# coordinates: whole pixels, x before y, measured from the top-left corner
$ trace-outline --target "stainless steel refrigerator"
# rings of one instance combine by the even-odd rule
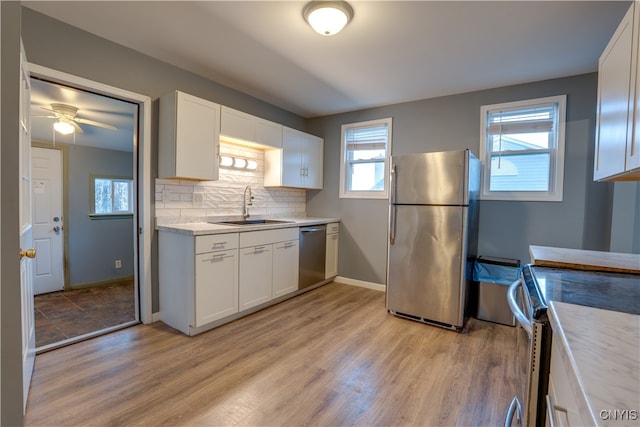
[[[477,249],[478,207],[477,203],[480,181],[480,161],[468,150],[439,152],[392,156],[391,165],[386,308],[392,314],[455,330],[463,328],[466,317],[472,269]]]

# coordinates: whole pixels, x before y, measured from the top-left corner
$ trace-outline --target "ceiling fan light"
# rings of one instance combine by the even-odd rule
[[[74,126],[66,121],[58,119],[53,125],[54,129],[54,130],[61,134],[66,135],[72,134],[74,131]]]
[[[353,10],[347,2],[343,1],[312,1],[306,5],[303,11],[304,18],[315,31],[322,35],[329,36],[336,34],[342,30],[353,17]]]

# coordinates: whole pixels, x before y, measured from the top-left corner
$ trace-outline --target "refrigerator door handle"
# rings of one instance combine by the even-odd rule
[[[396,208],[395,204],[396,190],[396,174],[397,172],[395,163],[392,167],[390,174],[390,207],[389,230],[389,241],[390,245],[394,245],[395,240],[396,216]]]
[[[389,241],[390,245],[394,245],[395,241],[396,221],[396,209],[397,209],[396,205],[391,204],[393,205],[390,205],[390,211],[389,232]]]
[[[396,200],[396,189],[397,191],[396,175],[397,171],[395,163],[392,167],[390,174],[390,204],[395,204]]]

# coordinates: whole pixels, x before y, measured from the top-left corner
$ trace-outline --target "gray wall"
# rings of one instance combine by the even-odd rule
[[[614,185],[612,215],[612,224],[611,231],[610,250],[614,252],[631,253],[640,253],[640,182],[616,182]]]
[[[152,108],[152,160],[152,178],[157,177],[157,98],[170,91],[179,90],[253,114],[303,131],[307,122],[303,118],[243,93],[216,83],[199,76],[63,23],[24,7],[22,13],[22,37],[29,61],[33,63],[147,96],[154,100]],[[157,233],[152,240],[152,312],[159,312],[157,269]],[[152,199],[151,213],[155,210]],[[150,188],[152,195],[156,189]]]
[[[1,1],[0,6],[1,10],[0,35],[1,43],[0,58],[0,135],[1,139],[0,158],[2,214],[0,220],[0,323],[1,327],[0,344],[1,351],[0,364],[0,409],[1,413],[0,426],[15,426],[23,424],[22,407],[22,359],[20,273],[18,250],[20,246],[19,233],[19,151],[18,140],[20,132],[19,122],[20,56],[20,3]]]
[[[597,75],[593,73],[584,75],[411,102],[313,119],[309,122],[309,131],[325,137],[325,188],[320,191],[307,191],[309,216],[338,216],[342,218],[339,267],[339,275],[350,278],[384,284],[386,280],[386,225],[388,208],[385,200],[339,199],[340,129],[341,124],[387,117],[393,117],[392,154],[401,154],[470,148],[475,154],[479,154],[480,110],[481,105],[563,94],[567,94],[567,120],[566,131],[564,200],[560,202],[529,202],[481,201],[480,209],[479,255],[510,257],[529,262],[528,246],[532,244],[608,251],[609,239],[609,184],[593,183],[592,177],[597,86]]]
[[[100,219],[89,218],[91,199],[92,183],[91,179],[92,175],[112,176],[133,178],[133,154],[129,152],[109,150],[76,145],[68,145],[67,154],[67,218],[65,225],[68,238],[68,250],[67,255],[70,283],[71,287],[105,281],[111,279],[133,276],[134,272],[134,247],[133,220],[131,216],[118,218]],[[114,269],[114,263],[117,258],[122,261],[122,269]]]

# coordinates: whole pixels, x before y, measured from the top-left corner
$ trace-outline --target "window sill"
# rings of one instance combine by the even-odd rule
[[[528,194],[481,194],[479,198],[480,201],[500,201],[523,202],[563,202],[563,194],[546,194],[542,195]]]
[[[352,192],[348,193],[341,193],[338,198],[345,199],[377,199],[375,200],[384,199],[388,199],[388,195],[386,192],[382,193],[377,193],[367,192],[357,193]]]
[[[124,214],[89,214],[90,219],[93,220],[105,220],[120,219],[124,219],[133,218],[133,213],[126,213]]]

